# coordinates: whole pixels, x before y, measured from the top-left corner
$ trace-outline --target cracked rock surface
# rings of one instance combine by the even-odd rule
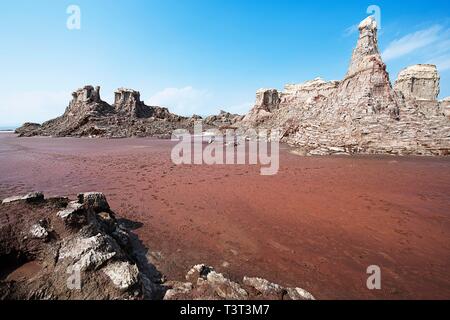
[[[28,194],[30,195],[11,198],[0,205],[0,299],[156,299],[162,296],[164,289],[160,284],[161,275],[148,266],[148,261],[135,258],[140,249],[133,245],[134,235],[116,219],[114,214],[110,209],[105,196],[101,193],[89,193],[79,194],[77,202],[61,197],[45,199],[41,193]]]

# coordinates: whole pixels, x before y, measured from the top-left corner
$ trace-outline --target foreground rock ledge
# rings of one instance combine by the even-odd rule
[[[148,299],[192,299],[209,300],[224,299],[243,300],[252,299],[309,300],[314,298],[310,293],[300,288],[285,288],[261,278],[244,277],[241,284],[232,281],[209,266],[202,264],[194,266],[186,275],[186,281],[163,281],[163,277],[142,253],[141,241],[127,227],[133,222],[116,218],[103,193],[93,192],[79,194],[76,201],[65,197],[56,197],[45,199],[43,194],[38,191],[22,196],[11,197],[3,200],[0,206],[0,299],[131,299],[135,300]]]
[[[88,193],[80,194],[77,200],[72,201],[64,197],[45,199],[43,193],[35,192],[25,196],[13,197],[3,200],[0,206],[0,299],[156,299],[162,296],[164,291],[157,273],[144,272],[145,266],[136,259],[133,236],[114,215],[103,193]]]
[[[232,281],[222,274],[217,272],[212,267],[200,264],[193,267],[186,275],[187,282],[169,282],[168,285],[172,287],[165,294],[164,299],[171,300],[215,300],[219,299],[232,300],[314,300],[314,296],[302,288],[285,288],[277,284],[272,283],[265,279],[253,277],[244,277],[242,284]]]

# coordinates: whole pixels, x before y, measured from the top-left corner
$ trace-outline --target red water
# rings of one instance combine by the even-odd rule
[[[169,279],[180,279],[193,264],[206,263],[236,279],[246,275],[263,277],[286,286],[299,286],[311,292],[319,299],[382,298],[395,299],[450,298],[450,158],[431,158],[374,156],[346,157],[300,157],[289,153],[287,146],[281,149],[279,174],[272,176],[260,176],[259,166],[243,165],[203,166],[191,165],[177,166],[171,163],[170,152],[174,143],[168,140],[134,139],[17,138],[11,134],[0,134],[0,198],[37,190],[43,191],[48,195],[72,195],[86,191],[103,191],[118,215],[144,223],[136,232],[149,250],[149,256]],[[381,269],[381,290],[368,290],[366,268],[377,264]]]

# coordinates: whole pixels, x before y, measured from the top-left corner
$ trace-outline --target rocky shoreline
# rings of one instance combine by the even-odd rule
[[[135,300],[150,299],[182,300],[189,299],[215,299],[252,300],[263,299],[286,300],[310,300],[315,298],[308,292],[300,288],[285,288],[261,278],[244,277],[241,283],[234,282],[211,267],[202,264],[194,266],[182,281],[167,280],[146,258],[146,249],[132,231],[134,222],[116,217],[103,194],[95,192],[79,194],[77,200],[71,200],[66,197],[54,197],[45,199],[43,193],[36,192],[21,196],[11,197],[3,200],[0,209],[0,300],[29,299],[45,300],[50,299],[64,300],[69,299],[131,299]]]

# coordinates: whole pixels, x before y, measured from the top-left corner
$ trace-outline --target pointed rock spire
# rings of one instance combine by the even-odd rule
[[[378,47],[377,30],[377,24],[373,17],[369,16],[359,24],[359,31],[360,33],[357,45],[353,52],[352,57],[349,68],[347,73],[347,77],[352,75],[357,72],[361,70],[371,66],[371,62],[376,60],[381,61],[381,57],[379,53]]]
[[[377,24],[373,17],[368,17],[359,24],[360,35],[356,47],[353,52],[348,71],[346,76],[340,84],[335,96],[331,101],[342,110],[346,110],[345,113],[350,114],[354,117],[358,117],[362,114],[382,113],[387,112],[394,118],[398,118],[399,110],[398,102],[394,91],[390,82],[389,75],[386,70],[386,66],[382,60],[378,47],[377,30]]]

